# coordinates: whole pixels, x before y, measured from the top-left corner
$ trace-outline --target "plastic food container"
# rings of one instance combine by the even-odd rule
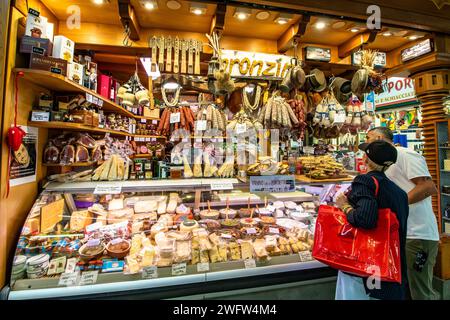
[[[17,270],[19,270],[19,271],[26,268],[27,257],[23,255],[19,255],[14,257],[13,266],[13,272]]]
[[[222,219],[226,219],[228,213],[228,219],[234,219],[236,217],[237,213],[237,211],[233,209],[230,208],[228,209],[225,208],[220,210],[220,216]]]
[[[219,211],[215,210],[202,210],[201,212],[200,210],[200,215],[201,219],[218,219],[220,214]]]
[[[47,254],[40,254],[35,256],[28,259],[27,264],[27,272],[29,272],[33,273],[33,272],[41,270],[48,267],[50,256]]]

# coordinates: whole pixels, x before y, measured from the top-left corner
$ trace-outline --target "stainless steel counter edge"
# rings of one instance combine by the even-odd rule
[[[145,280],[131,281],[83,286],[42,289],[13,291],[10,291],[8,299],[13,300],[42,299],[68,297],[73,296],[73,297],[85,295],[98,294],[110,292],[130,291],[165,287],[198,283],[206,283],[210,281],[214,281],[231,279],[262,275],[327,267],[316,260],[308,262],[283,264],[281,265],[265,266],[248,269],[241,269],[222,271],[200,274]]]

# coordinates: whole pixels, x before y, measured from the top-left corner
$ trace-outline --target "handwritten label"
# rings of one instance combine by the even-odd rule
[[[59,279],[58,286],[76,286],[78,283],[79,276],[78,272],[74,272],[70,273],[62,273]]]
[[[227,239],[231,239],[232,237],[232,235],[230,234],[221,234],[220,237]]]
[[[244,261],[245,269],[256,268],[256,261],[253,259],[247,259]]]
[[[195,127],[197,131],[203,131],[207,129],[207,121],[205,120],[199,120],[195,122]]]
[[[295,192],[295,176],[250,176],[250,193],[259,192]]]
[[[97,185],[94,191],[94,194],[120,194],[122,190],[121,191],[122,186],[112,185]]]
[[[82,273],[82,274],[79,285],[81,286],[84,285],[92,285],[96,283],[98,275],[98,271],[86,271]]]
[[[211,186],[211,190],[232,190],[234,189],[233,184],[234,183],[228,182],[213,182],[209,185]]]
[[[255,228],[247,228],[246,231],[246,233],[250,235],[251,234],[255,234],[257,233]]]
[[[179,123],[180,121],[180,113],[178,112],[176,113],[172,113],[170,116],[170,122],[171,124],[175,123]]]
[[[179,263],[181,264],[176,264],[172,265],[172,275],[174,276],[185,275],[186,273],[186,263]]]
[[[246,132],[247,131],[246,124],[247,123],[238,124],[240,123],[237,123],[235,128],[236,134],[241,134]]]
[[[200,272],[206,272],[210,270],[209,263],[198,263],[197,266],[197,271]]]
[[[88,247],[95,247],[100,245],[100,239],[92,239],[88,240],[88,241],[86,245]]]
[[[300,261],[302,262],[306,262],[314,260],[313,259],[310,251],[303,251],[299,252]]]
[[[65,273],[74,273],[76,270],[76,265],[78,261],[78,259],[76,258],[71,258],[67,260],[66,269],[65,268]]]
[[[280,232],[278,228],[274,228],[270,227],[269,229],[269,233],[275,234],[279,234]]]
[[[153,279],[158,278],[158,271],[156,266],[147,266],[149,267],[144,267],[142,271],[142,278],[145,279]]]

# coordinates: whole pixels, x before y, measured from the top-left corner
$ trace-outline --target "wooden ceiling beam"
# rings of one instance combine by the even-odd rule
[[[129,28],[130,32],[129,38],[134,41],[140,41],[140,26],[134,9],[132,5],[130,0],[118,0],[119,10],[119,14],[121,22],[124,28]]]
[[[215,14],[212,19],[210,29],[210,35],[214,33],[214,32],[218,33],[219,37],[221,35],[225,27],[225,18],[227,9],[227,5],[221,3],[217,5]]]
[[[374,30],[372,31],[366,31],[353,37],[339,46],[338,49],[338,54],[339,58],[343,59],[348,56],[354,52],[358,51],[362,46],[366,45],[375,41],[378,31]]]
[[[310,16],[304,14],[297,23],[290,26],[286,31],[277,41],[277,49],[279,53],[284,53],[294,47],[295,44],[298,44],[302,36],[305,34],[307,26],[310,21]]]

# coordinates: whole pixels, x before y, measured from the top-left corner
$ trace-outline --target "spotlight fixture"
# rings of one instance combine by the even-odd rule
[[[244,8],[236,8],[234,15],[234,17],[240,20],[244,20],[248,18],[251,14],[251,10]]]
[[[420,38],[416,35],[412,35],[407,38],[412,41],[419,39],[417,38]]]
[[[99,5],[100,5],[104,4],[104,0],[93,0],[94,4]]]
[[[392,36],[392,33],[390,32],[385,32],[381,34],[384,35],[382,36],[388,37]]]
[[[149,10],[153,10],[157,8],[157,2],[154,0],[146,0],[142,2],[145,9]]]
[[[354,33],[361,31],[357,28],[351,28],[350,31]]]
[[[175,0],[170,0],[168,1],[167,1],[166,5],[169,9],[173,10],[177,10],[181,8],[181,6],[180,2],[179,2]]]
[[[270,13],[267,11],[262,11],[258,12],[255,16],[258,20],[266,20],[270,17]]]
[[[275,19],[275,22],[281,25],[287,24],[292,18],[292,15],[287,14],[283,14],[283,13],[279,15],[280,16]]]
[[[321,30],[325,28],[326,27],[326,23],[322,21],[320,21],[316,23],[315,26],[318,30]]]
[[[192,3],[190,6],[190,12],[196,15],[201,15],[206,14],[206,5],[199,3]]]

